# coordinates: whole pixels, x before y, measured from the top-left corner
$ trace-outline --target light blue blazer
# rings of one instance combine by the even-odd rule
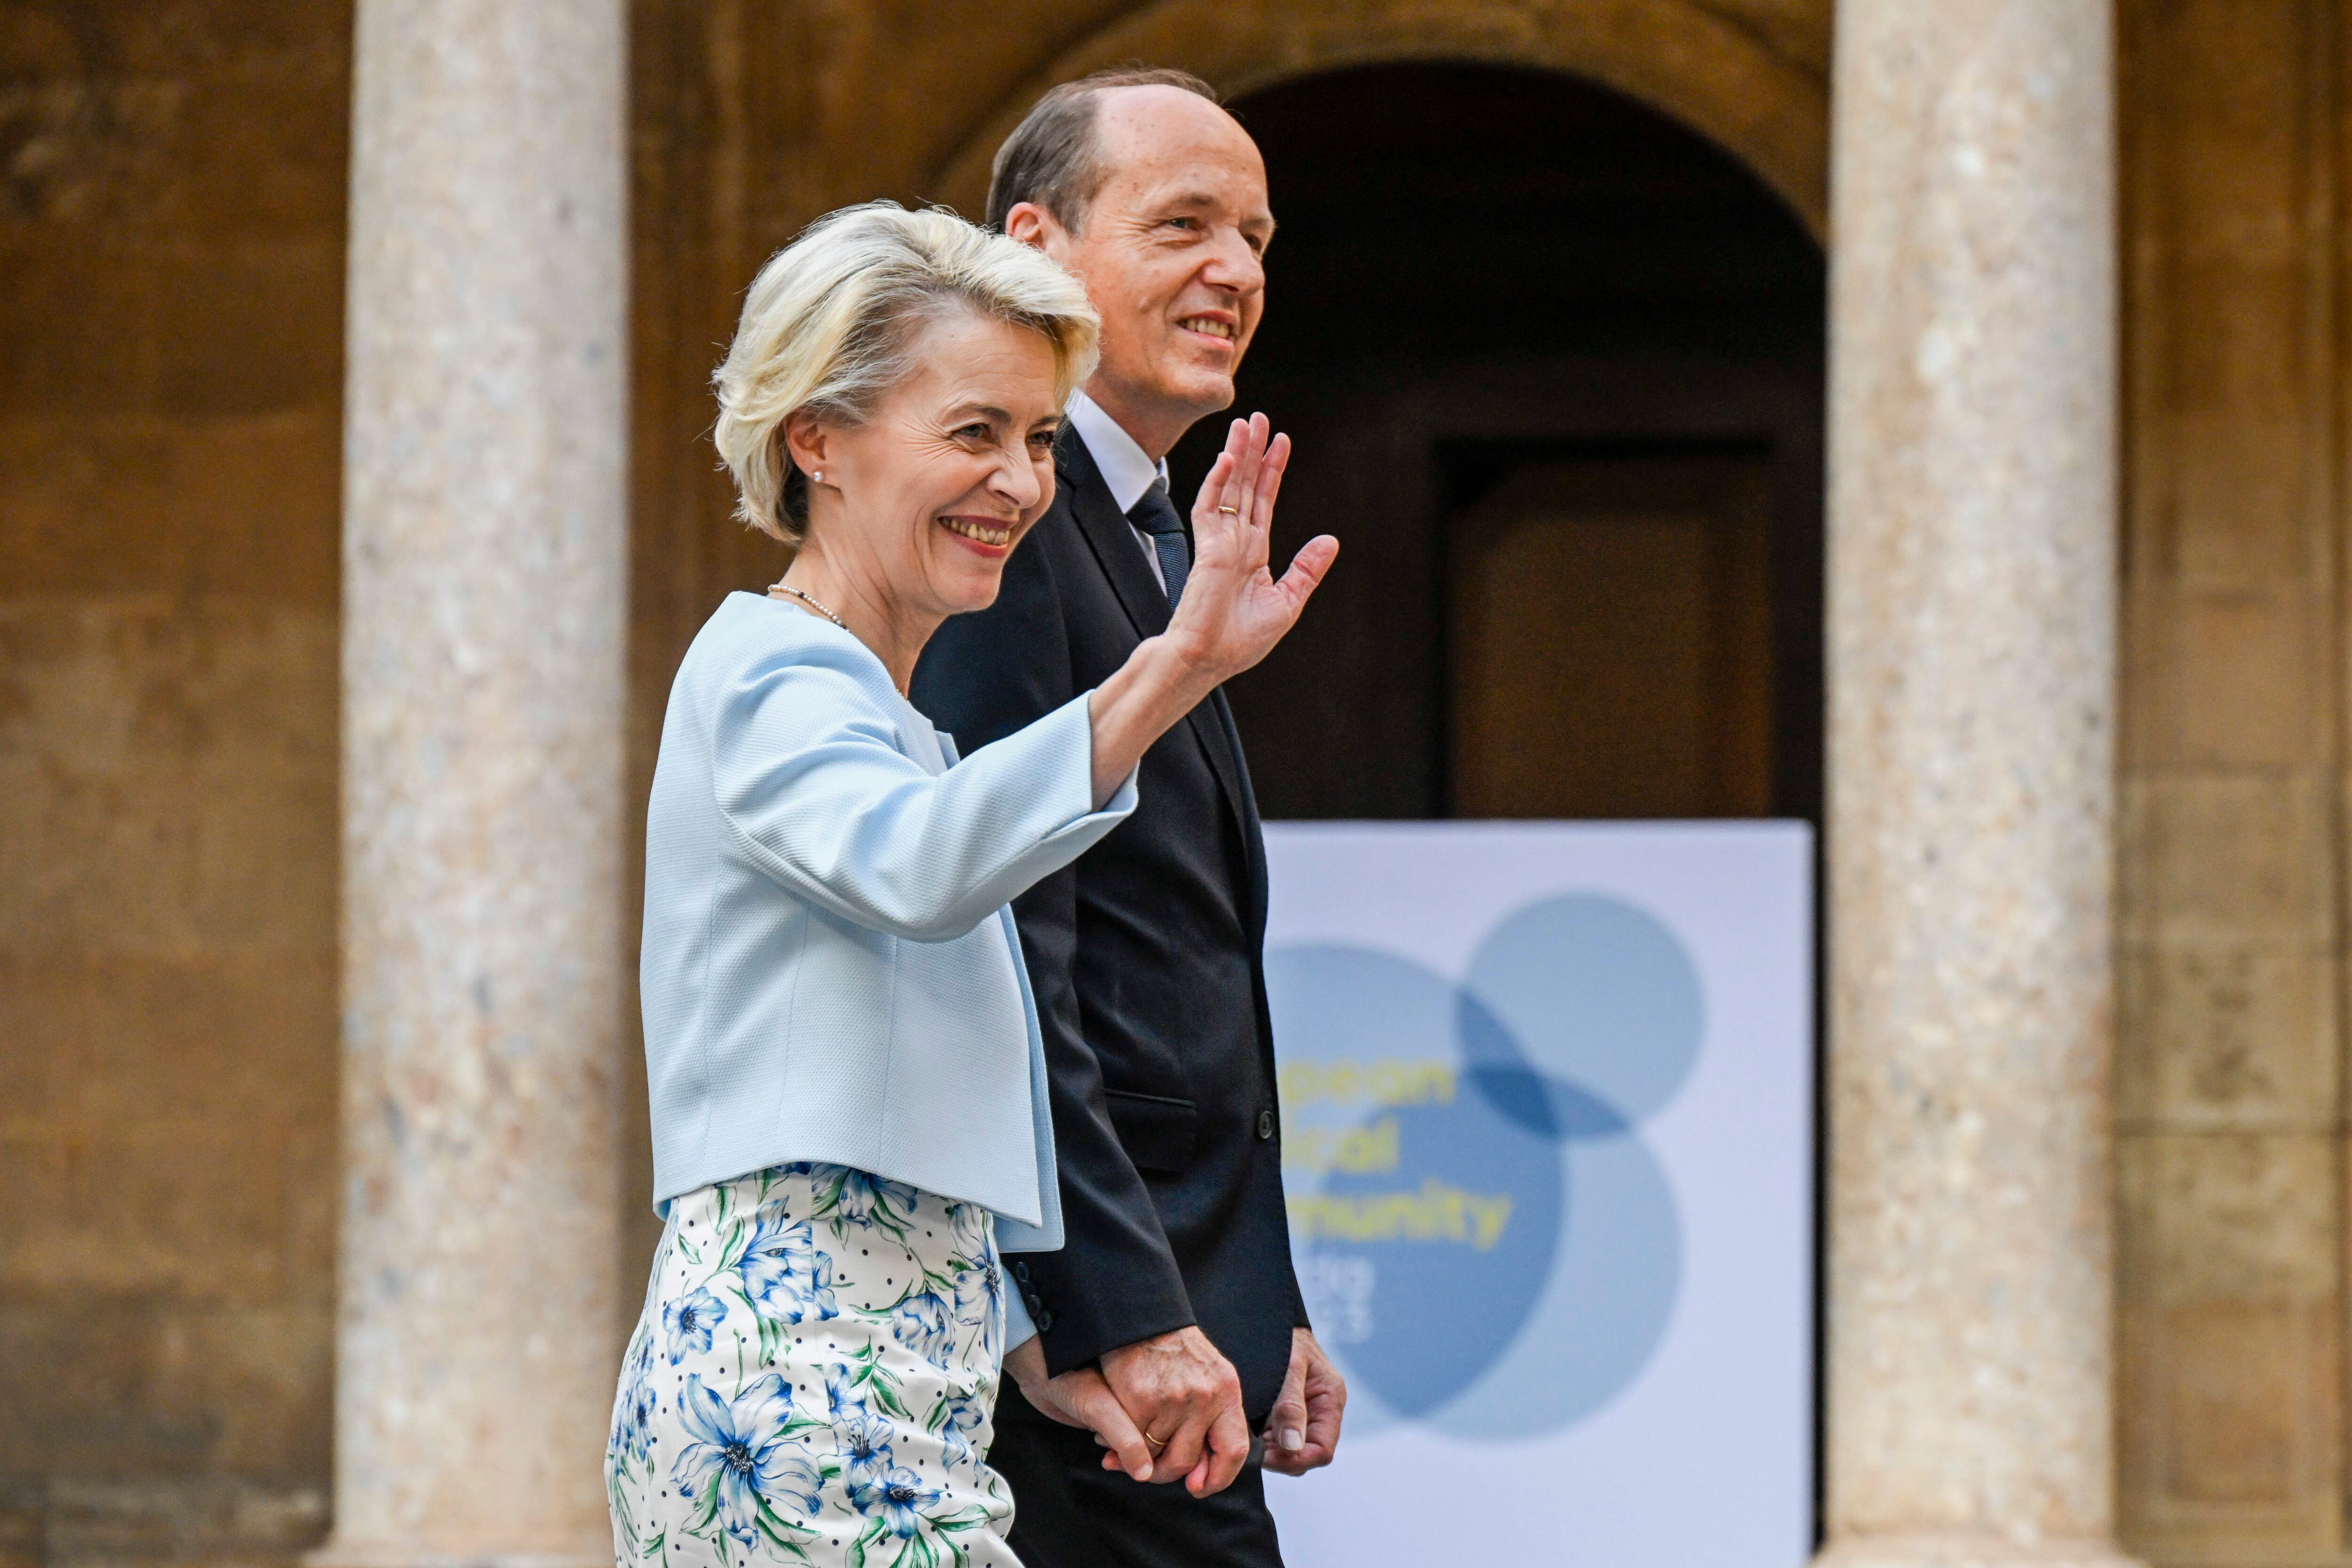
[[[698,1187],[791,1161],[834,1162],[994,1210],[1003,1250],[1053,1250],[1063,1242],[1041,1034],[1008,900],[1093,846],[1135,808],[1133,773],[1104,811],[1091,810],[1092,739],[1085,696],[963,760],[898,694],[879,659],[849,633],[773,598],[731,594],[692,642],[672,687],[650,798],[641,979],[657,1208]]]

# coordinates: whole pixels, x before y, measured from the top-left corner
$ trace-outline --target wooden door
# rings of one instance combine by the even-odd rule
[[[1762,455],[1704,452],[1543,458],[1523,463],[1447,525],[1451,628],[1448,687],[1451,814],[1458,817],[1660,818],[1769,816],[1771,807],[1773,660],[1769,459]]]

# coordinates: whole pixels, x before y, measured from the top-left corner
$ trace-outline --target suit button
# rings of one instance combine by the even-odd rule
[[[1261,1111],[1256,1123],[1256,1132],[1259,1139],[1269,1140],[1274,1136],[1276,1122],[1274,1110],[1266,1110]]]
[[[1033,1314],[1035,1326],[1040,1333],[1050,1331],[1054,1324],[1054,1315],[1048,1310],[1041,1310]]]
[[[1044,1310],[1042,1298],[1036,1291],[1024,1291],[1024,1300],[1030,1311],[1033,1319]]]
[[[1013,1271],[1014,1278],[1024,1284],[1028,1282],[1030,1278],[1030,1272],[1024,1261],[1015,1261],[1013,1266]]]

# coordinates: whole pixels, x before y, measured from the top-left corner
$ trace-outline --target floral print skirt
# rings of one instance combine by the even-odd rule
[[[842,1166],[796,1163],[703,1188],[673,1202],[640,1318],[625,1355],[604,1468],[619,1568],[745,1568],[763,1562],[867,1568],[1019,1568],[1003,1538],[1013,1515],[1009,1489],[985,1463],[1003,1348],[1003,1288],[989,1211]]]

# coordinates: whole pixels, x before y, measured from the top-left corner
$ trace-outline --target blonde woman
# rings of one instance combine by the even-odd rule
[[[1043,1409],[1097,1431],[1113,1464],[1145,1480],[1162,1436],[1138,1431],[1091,1369],[1050,1380],[999,1254],[1060,1246],[1057,1189],[1040,1033],[1007,900],[1095,844],[1132,810],[1141,752],[1224,679],[1259,661],[1290,626],[1338,551],[1328,537],[1309,543],[1278,581],[1268,571],[1268,527],[1288,447],[1259,417],[1235,423],[1192,510],[1198,556],[1172,623],[1094,691],[965,759],[904,698],[919,653],[945,617],[991,604],[1005,560],[1053,496],[1053,445],[1068,396],[1093,367],[1097,323],[1082,287],[1039,253],[947,215],[876,204],[835,213],[765,265],[718,381],[717,444],[740,489],[740,516],[797,549],[789,572],[766,595],[730,595],[689,647],[672,689],[650,801],[642,984],[658,1204],[667,1226],[622,1373],[606,1465],[618,1560],[667,1568],[767,1560],[852,1564],[1007,1564],[1011,1500],[985,1462],[1000,1364]],[[1233,1479],[1205,1458],[1184,1479],[1203,1493]]]

